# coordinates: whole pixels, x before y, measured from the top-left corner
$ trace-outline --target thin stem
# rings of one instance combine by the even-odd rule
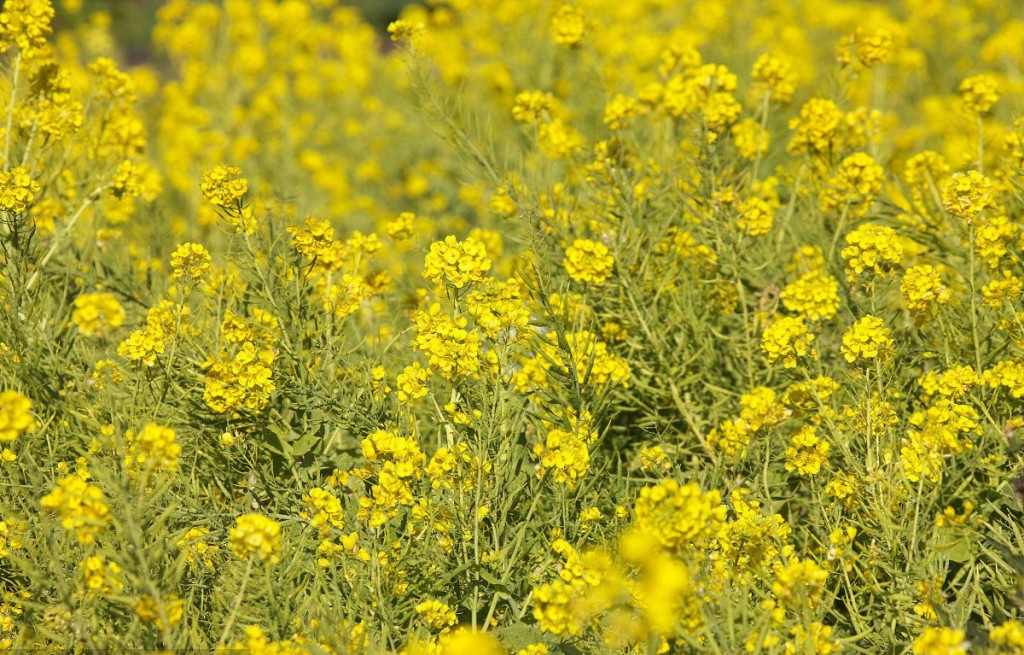
[[[254,559],[251,555],[247,560],[247,562],[241,586],[221,636],[218,642],[218,646],[223,646],[226,642],[230,634],[230,632],[236,620],[246,589],[253,565]]]
[[[22,55],[20,49],[16,57],[12,77],[12,82],[11,95],[7,114],[5,138],[4,159],[4,164],[5,168],[9,166],[10,156],[10,149],[13,119],[13,113],[16,100],[20,67]]]

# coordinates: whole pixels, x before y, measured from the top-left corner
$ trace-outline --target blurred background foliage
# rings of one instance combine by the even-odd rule
[[[118,26],[114,32],[130,64],[150,60],[152,52],[151,35],[157,11],[167,0],[57,0],[53,3],[58,9],[57,26],[73,24],[82,20],[87,20],[98,12],[104,12],[109,16],[112,24]],[[397,17],[402,7],[411,3],[407,0],[347,0],[340,4],[357,7],[370,23],[381,30]]]

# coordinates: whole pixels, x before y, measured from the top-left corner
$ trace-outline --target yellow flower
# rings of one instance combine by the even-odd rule
[[[969,113],[981,115],[989,112],[1000,97],[1000,85],[994,76],[990,74],[981,74],[965,78],[958,87],[961,94],[964,107]]]
[[[786,460],[785,467],[787,471],[796,472],[800,475],[811,477],[817,475],[828,461],[828,454],[831,446],[828,441],[818,436],[816,429],[812,424],[800,429],[791,439],[791,445],[786,451]]]
[[[607,280],[613,271],[614,259],[606,245],[600,242],[581,238],[575,240],[572,246],[566,249],[563,264],[568,275],[575,281],[600,284]]]
[[[890,337],[890,330],[879,317],[868,315],[856,321],[844,334],[841,350],[844,357],[850,364],[861,360],[869,360],[885,356],[888,350],[895,343]]]
[[[46,38],[52,31],[51,22],[54,17],[54,10],[49,0],[9,0],[2,5],[0,13],[0,53],[6,52],[11,45],[15,45],[30,57],[34,51],[46,47]]]
[[[804,608],[810,609],[820,600],[823,588],[828,575],[827,571],[810,559],[797,559],[777,572],[776,579],[772,586],[772,592],[782,607],[797,611]]]
[[[833,277],[822,270],[818,269],[805,274],[785,287],[780,295],[783,305],[789,310],[811,321],[832,319],[837,313],[840,302],[838,294],[838,281]]]
[[[73,303],[72,320],[78,328],[81,334],[92,337],[103,337],[110,329],[122,326],[125,316],[125,312],[116,297],[110,293],[86,293],[78,296]]]
[[[299,253],[309,259],[314,259],[323,255],[333,245],[335,232],[329,220],[318,220],[309,215],[305,220],[305,228],[294,225],[287,228],[287,232],[292,235],[291,246]]]
[[[163,630],[178,625],[183,617],[184,601],[173,593],[163,597],[163,602],[158,604],[154,598],[144,594],[135,601],[135,612],[144,623],[155,624],[157,628]]]
[[[219,165],[212,170],[203,172],[200,188],[204,196],[213,204],[225,208],[231,208],[237,206],[248,191],[248,182],[246,178],[241,177],[241,169],[233,166]]]
[[[492,266],[483,243],[470,237],[461,242],[449,234],[444,240],[432,243],[424,263],[423,277],[435,283],[444,282],[460,289],[470,284],[481,283]]]
[[[571,5],[563,4],[557,10],[551,21],[551,30],[553,38],[557,44],[567,48],[573,48],[579,46],[583,39],[587,29],[586,18],[581,10]]]
[[[146,425],[140,433],[136,435],[130,432],[126,436],[126,441],[131,444],[124,460],[125,467],[131,470],[158,471],[176,472],[178,468],[178,458],[182,449],[177,442],[175,432],[170,428],[151,423]]]
[[[425,619],[432,628],[439,630],[453,626],[457,623],[457,618],[455,612],[446,604],[437,600],[432,599],[423,602],[416,606],[416,612]]]
[[[845,236],[848,245],[840,252],[847,264],[847,278],[851,281],[866,271],[872,271],[881,276],[884,272],[883,266],[899,265],[903,258],[903,248],[896,232],[893,228],[871,224],[863,224]]]
[[[21,435],[35,428],[35,420],[30,412],[32,404],[31,400],[14,390],[6,390],[0,394],[0,442],[13,442]]]
[[[739,213],[738,226],[751,236],[762,236],[769,232],[773,223],[773,212],[771,206],[761,198],[753,197],[743,202],[738,209]]]
[[[992,180],[976,170],[971,170],[964,173],[956,173],[942,186],[941,197],[943,205],[947,212],[961,218],[970,223],[984,210],[995,206],[995,202],[992,192]]]
[[[763,332],[761,342],[761,348],[766,354],[770,364],[782,361],[784,368],[795,368],[797,364],[797,359],[809,355],[816,360],[817,352],[810,349],[810,344],[814,341],[815,335],[809,332],[808,328],[803,318],[795,317],[777,317]]]
[[[912,649],[913,655],[967,655],[968,649],[965,632],[947,627],[928,627],[913,642]]]
[[[79,543],[93,543],[98,535],[105,530],[109,521],[109,510],[100,488],[87,482],[77,474],[71,474],[59,480],[56,488],[41,499],[41,504],[44,509],[56,513],[60,516],[62,525],[66,530],[73,531]]]
[[[892,33],[885,29],[876,29],[870,30],[858,29],[855,35],[855,47],[858,59],[864,66],[871,67],[888,60],[891,53],[893,38]]]
[[[254,555],[270,566],[277,563],[282,550],[281,525],[276,521],[260,514],[248,513],[237,517],[236,526],[231,529],[229,535],[229,544],[232,551],[239,558],[245,560]]]
[[[753,65],[752,75],[759,88],[763,88],[772,102],[787,103],[791,100],[796,88],[796,79],[791,66],[787,61],[775,55],[766,53],[760,56]]]
[[[207,274],[211,268],[211,255],[202,244],[189,242],[179,245],[171,255],[172,280],[184,280],[194,284]]]

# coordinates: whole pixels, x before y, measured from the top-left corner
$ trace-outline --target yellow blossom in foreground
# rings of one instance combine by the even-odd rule
[[[229,535],[229,544],[233,553],[241,559],[246,560],[251,555],[255,555],[267,565],[277,564],[282,549],[281,536],[281,525],[276,521],[263,515],[252,513],[240,515],[236,521],[236,526],[231,529]]]
[[[1002,647],[1014,655],[1024,653],[1024,624],[1017,620],[1007,620],[992,629],[989,635],[989,640],[994,644]]]
[[[51,23],[55,13],[50,0],[8,0],[0,5],[0,53],[5,53],[13,44],[30,57],[34,51],[45,46],[47,37],[52,31]]]
[[[30,412],[32,404],[31,400],[14,390],[8,390],[0,393],[0,442],[13,442],[21,435],[35,428],[35,420]]]
[[[844,333],[841,351],[844,357],[850,364],[860,360],[869,360],[884,356],[887,351],[894,343],[890,336],[890,330],[879,317],[868,315],[858,320]]]
[[[287,227],[287,232],[292,236],[291,247],[308,259],[314,259],[321,256],[333,246],[335,231],[329,220],[318,220],[309,215],[304,222],[305,228],[295,225]]]
[[[9,171],[0,171],[0,210],[15,213],[19,213],[27,211],[34,201],[40,190],[40,184],[32,179],[24,168],[17,167]]]
[[[803,318],[793,317],[778,317],[767,327],[762,335],[761,344],[761,349],[767,356],[768,361],[773,364],[782,361],[784,368],[796,368],[797,360],[810,354],[812,358],[816,358],[816,353],[809,348],[815,337],[809,330]]]
[[[968,646],[964,630],[958,630],[947,627],[928,627],[913,642],[912,649],[913,655],[968,655]]]
[[[994,206],[995,202],[992,193],[992,180],[974,169],[963,173],[956,173],[942,186],[941,197],[944,209],[951,214],[959,217],[970,223],[983,211]]]
[[[435,283],[445,283],[460,289],[470,284],[482,282],[491,267],[491,261],[483,243],[470,237],[461,242],[449,234],[444,240],[432,243],[424,262],[423,277]]]
[[[241,169],[233,166],[219,165],[212,170],[203,172],[200,188],[205,198],[215,205],[225,208],[230,208],[236,206],[248,191],[248,182],[246,178],[241,177]]]

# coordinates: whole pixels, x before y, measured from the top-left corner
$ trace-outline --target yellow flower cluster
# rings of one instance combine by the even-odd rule
[[[907,479],[915,483],[925,477],[932,482],[939,482],[945,462],[949,457],[974,448],[971,439],[961,439],[961,436],[980,434],[979,415],[972,407],[943,398],[922,411],[914,412],[908,420],[913,429],[909,430],[900,450],[900,459]]]
[[[46,48],[48,35],[52,32],[51,22],[55,13],[50,0],[10,0],[3,4],[0,14],[0,53],[4,53],[13,45],[19,48],[23,55],[34,56],[34,51]]]
[[[307,646],[290,639],[272,641],[260,626],[250,625],[244,629],[245,640],[217,647],[216,655],[231,655],[231,653],[245,652],[249,655],[304,655],[309,652]]]
[[[767,356],[768,362],[772,364],[782,361],[784,368],[796,368],[798,358],[809,356],[817,358],[816,352],[809,348],[815,337],[809,330],[803,318],[780,316],[775,319],[763,332],[761,340],[761,349]]]
[[[151,596],[143,594],[136,600],[134,608],[138,616],[144,623],[153,624],[161,631],[179,625],[184,615],[184,601],[174,593],[163,596],[162,602],[159,602]]]
[[[229,531],[229,544],[233,553],[242,560],[247,560],[252,554],[269,566],[278,563],[282,548],[281,525],[273,519],[263,515],[254,513],[247,513],[236,518],[236,525]]]
[[[914,641],[912,645],[913,655],[967,655],[969,646],[964,631],[947,627],[929,626]]]
[[[982,382],[995,389],[1002,387],[1007,389],[1013,398],[1019,398],[1024,397],[1024,362],[1011,360],[1001,360],[982,373]]]
[[[944,305],[950,302],[952,298],[952,291],[943,283],[939,270],[927,263],[907,268],[901,280],[900,289],[908,309],[917,313],[927,313],[932,311],[938,306]]]
[[[487,279],[481,287],[469,293],[466,298],[466,308],[485,336],[496,341],[503,333],[510,339],[526,339],[529,335],[527,328],[530,318],[530,309],[524,304],[525,292],[524,286],[518,279],[512,278],[503,283]]]
[[[828,572],[811,559],[796,559],[778,571],[772,589],[775,598],[782,607],[798,612],[805,608],[810,609],[820,600],[824,586],[828,576]]]
[[[110,513],[102,491],[99,487],[88,483],[80,475],[72,474],[60,479],[53,491],[42,497],[40,503],[43,508],[59,515],[63,528],[74,533],[78,543],[89,544],[95,542],[97,536],[108,527]]]
[[[752,71],[752,78],[768,97],[770,101],[784,104],[790,102],[796,89],[796,78],[789,63],[782,58],[773,54],[767,53],[762,55],[755,61]]]
[[[601,284],[606,281],[613,271],[614,259],[607,246],[600,242],[587,239],[580,238],[574,240],[573,245],[566,248],[563,264],[568,275],[574,280],[586,283]]]
[[[828,211],[837,206],[853,207],[853,215],[861,215],[867,212],[871,204],[881,191],[884,180],[884,169],[867,153],[856,153],[843,159],[839,166],[835,175],[830,181],[830,188],[824,199],[824,210]]]
[[[823,270],[817,269],[805,274],[795,281],[787,285],[779,295],[785,308],[795,313],[800,317],[812,321],[829,320],[836,316],[840,303],[838,292],[839,284],[837,280]]]
[[[875,316],[868,315],[856,320],[843,335],[841,353],[850,364],[863,360],[872,360],[885,357],[894,342],[890,337],[891,332],[881,319]]]
[[[578,419],[569,416],[569,429],[550,427],[544,441],[535,445],[533,451],[539,461],[536,474],[540,477],[550,474],[552,480],[572,490],[588,471],[590,462],[589,445],[595,442],[598,436],[592,425],[590,414],[585,414]]]
[[[119,355],[133,362],[139,362],[148,367],[155,366],[158,356],[164,353],[166,347],[176,339],[187,320],[189,308],[175,303],[169,300],[165,300],[148,310],[144,327],[133,331],[119,346],[117,351]]]
[[[123,589],[124,584],[121,578],[122,568],[115,562],[106,560],[100,556],[95,555],[88,557],[82,561],[80,567],[84,580],[86,595],[95,596],[116,593]]]
[[[324,255],[334,244],[335,231],[329,220],[318,220],[309,215],[304,222],[305,228],[295,225],[287,227],[287,232],[292,236],[291,245],[297,252],[308,259],[315,259]],[[393,230],[396,235],[398,230]]]
[[[718,491],[703,492],[695,482],[681,486],[676,480],[668,479],[655,485],[642,488],[637,496],[634,508],[634,526],[645,533],[653,536],[661,546],[670,551],[678,551],[700,547],[716,534],[725,520],[727,509],[721,502],[721,497]]]
[[[551,21],[551,32],[554,40],[558,45],[569,48],[573,48],[579,46],[583,40],[587,29],[586,18],[581,10],[569,4],[562,4],[556,11]]]
[[[233,166],[219,165],[213,169],[203,172],[200,188],[205,198],[215,205],[224,208],[232,208],[238,205],[248,191],[248,179],[241,177],[241,168]]]
[[[184,553],[185,562],[195,570],[201,566],[209,570],[214,569],[214,558],[220,549],[208,540],[209,530],[205,528],[192,527],[175,543],[176,547]]]
[[[0,210],[12,213],[22,213],[27,211],[33,203],[40,190],[40,184],[32,179],[27,171],[21,167],[16,167],[8,171],[0,171]]]
[[[892,51],[893,35],[888,29],[859,29],[855,35],[855,46],[857,57],[861,64],[868,67],[873,67],[888,60]]]
[[[942,185],[941,196],[943,206],[947,212],[963,219],[968,223],[972,222],[985,210],[996,206],[994,201],[992,180],[975,169],[961,173],[956,173]]]
[[[460,242],[453,236],[449,235],[442,241],[434,242],[431,246],[424,263],[423,277],[433,282],[449,284],[457,289],[461,289],[471,284],[476,284],[483,281],[491,267],[491,260],[483,243],[471,237]]]
[[[171,280],[180,280],[189,285],[196,284],[210,272],[212,259],[210,253],[202,244],[189,242],[179,245],[171,255]]]
[[[1000,97],[1000,85],[994,76],[990,74],[980,74],[963,79],[958,89],[961,94],[964,108],[970,113],[979,115],[988,113]]]
[[[92,337],[101,337],[107,334],[111,329],[119,327],[123,324],[126,315],[123,308],[117,299],[111,292],[83,293],[75,299],[71,318],[82,335]]]
[[[35,420],[31,413],[32,401],[17,391],[11,390],[5,390],[0,395],[0,442],[13,442],[23,434],[34,429],[36,425]]]
[[[786,460],[785,467],[787,471],[794,472],[802,476],[812,477],[818,475],[823,467],[827,464],[830,445],[828,441],[818,435],[815,426],[809,425],[801,428],[791,439],[790,446],[786,451]]]
[[[838,150],[844,118],[844,113],[832,101],[822,98],[812,98],[802,106],[798,118],[791,119],[789,127],[796,132],[789,145],[789,152],[796,154],[827,155]]]
[[[139,434],[128,432],[125,439],[129,446],[124,462],[126,468],[136,471],[141,470],[147,473],[159,471],[174,472],[178,471],[178,458],[181,452],[181,448],[177,441],[175,431],[170,428],[151,423],[145,426]]]
[[[277,356],[274,344],[277,327],[276,321],[268,328],[261,325],[255,328],[228,311],[222,324],[222,331],[228,343],[239,344],[233,356],[226,351],[222,351],[218,360],[209,359],[202,365],[206,371],[205,378],[204,401],[214,411],[220,413],[231,413],[243,408],[253,412],[261,412],[269,403],[271,394],[277,389],[273,377],[273,365]],[[262,314],[254,311],[254,317],[258,322]]]
[[[393,431],[376,430],[361,441],[361,453],[368,463],[363,469],[355,472],[361,478],[368,479],[376,475],[376,482],[372,487],[370,494],[359,499],[357,517],[375,527],[382,525],[389,519],[397,516],[399,506],[412,506],[415,501],[409,482],[421,478],[427,459],[421,451],[415,438],[403,436]]]
[[[760,198],[754,197],[743,202],[739,207],[738,227],[751,236],[762,236],[768,233],[772,226],[774,218],[772,208],[767,202]]]
[[[903,259],[903,246],[894,228],[867,223],[860,226],[845,236],[847,246],[840,252],[846,263],[848,279],[852,281],[866,271],[872,271],[878,275],[884,275],[885,267],[900,265]]]
[[[434,599],[430,599],[423,602],[416,606],[416,613],[423,617],[431,628],[438,630],[442,630],[454,626],[457,622],[457,616],[450,606],[440,601]]]
[[[481,368],[479,334],[474,330],[467,330],[468,322],[465,316],[452,317],[442,312],[440,303],[434,303],[427,312],[419,311],[415,314],[413,319],[416,326],[416,336],[413,341],[414,347],[427,356],[431,369],[440,373],[443,378],[450,380],[475,373]]]

